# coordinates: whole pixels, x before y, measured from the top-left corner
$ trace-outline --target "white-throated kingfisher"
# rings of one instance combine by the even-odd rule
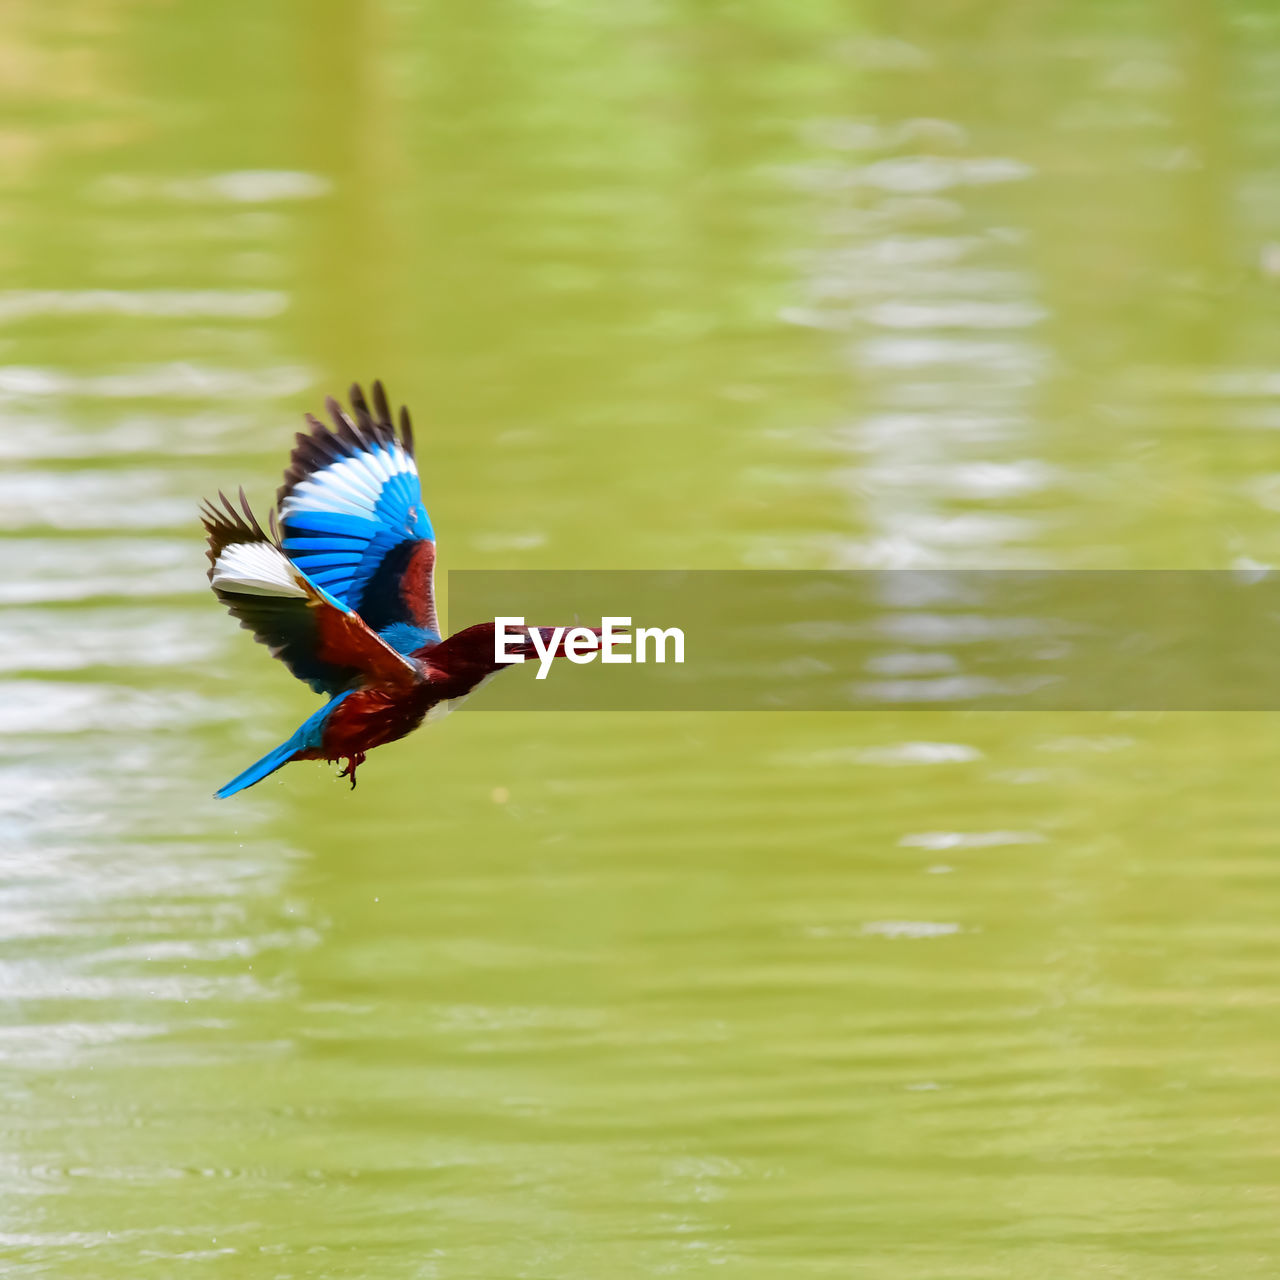
[[[222,799],[253,785],[291,761],[317,759],[347,763],[341,774],[355,784],[356,770],[373,748],[401,738],[426,721],[442,716],[504,665],[495,658],[494,623],[482,623],[441,639],[434,598],[435,535],[422,499],[409,414],[401,408],[397,432],[382,383],[372,383],[372,409],[358,384],[350,389],[350,416],[331,397],[326,403],[333,429],[307,414],[309,430],[299,434],[265,531],[240,490],[240,510],[221,492],[221,506],[207,501],[200,512],[208,535],[211,587],[233,616],[305,683],[330,699],[287,740],[214,793]],[[526,639],[508,646],[509,654],[564,653],[563,628],[525,628]]]

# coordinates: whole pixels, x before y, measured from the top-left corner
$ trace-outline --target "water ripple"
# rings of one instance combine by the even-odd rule
[[[0,323],[43,316],[126,316],[172,318],[214,318],[265,319],[280,315],[288,307],[288,295],[278,291],[260,290],[96,290],[13,290],[0,292]]]
[[[78,374],[54,368],[16,365],[0,366],[0,397],[16,398],[70,396],[104,399],[143,399],[150,398],[205,399],[228,397],[249,399],[294,397],[311,388],[315,379],[311,371],[303,366],[289,365],[255,371],[207,366],[186,362],[131,367],[114,373]]]
[[[39,671],[73,671],[100,666],[139,667],[174,666],[209,661],[221,647],[205,620],[188,613],[121,605],[114,607],[79,608],[73,612],[63,609],[0,610],[0,672]]]
[[[0,580],[0,605],[10,605],[92,600],[96,598],[187,594],[204,590],[204,555],[192,541],[101,536],[88,540],[77,540],[72,544],[61,538],[5,538],[6,576]]]
[[[89,190],[93,198],[110,204],[146,200],[165,200],[186,203],[221,204],[259,204],[319,199],[332,191],[332,181],[321,175],[297,170],[236,170],[197,176],[177,177],[158,177],[122,174],[109,175],[98,180]]]

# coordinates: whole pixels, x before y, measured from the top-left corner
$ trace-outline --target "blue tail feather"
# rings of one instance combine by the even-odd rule
[[[298,749],[297,744],[291,739],[260,759],[214,793],[216,798],[226,798],[257,783],[290,761]]]
[[[289,739],[253,764],[214,793],[216,798],[227,798],[259,782],[292,760],[297,751],[321,746],[325,723],[336,706],[348,695],[346,691],[335,697],[306,720]]]

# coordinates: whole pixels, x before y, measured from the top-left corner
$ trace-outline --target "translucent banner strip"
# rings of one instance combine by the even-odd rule
[[[606,618],[615,634],[607,663],[597,641],[578,640],[579,661],[532,659],[491,681],[474,702],[489,709],[592,710],[832,710],[937,708],[1011,710],[1280,710],[1280,574],[1267,571],[909,571],[452,571],[448,576],[450,629],[501,618],[526,620],[527,625],[599,628]]]

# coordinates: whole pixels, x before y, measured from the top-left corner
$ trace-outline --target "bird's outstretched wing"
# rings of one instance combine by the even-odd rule
[[[382,383],[372,384],[372,412],[358,384],[349,391],[352,413],[349,417],[332,397],[325,402],[334,427],[332,431],[308,414],[309,432],[299,433],[277,500],[283,551],[298,568],[342,604],[355,610],[390,646],[405,655],[440,640],[433,591],[435,552],[434,532],[422,499],[408,409],[401,408],[397,433]]]
[[[293,674],[319,692],[334,694],[372,680],[408,688],[419,678],[415,665],[385,643],[351,608],[311,581],[282,551],[273,527],[265,532],[253,515],[241,489],[241,511],[220,492],[221,506],[207,501],[200,513],[208,536],[209,576],[214,592],[237,620],[289,667]]]

